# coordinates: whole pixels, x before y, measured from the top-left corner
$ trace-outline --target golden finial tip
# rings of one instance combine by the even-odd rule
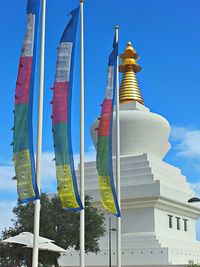
[[[120,103],[124,103],[136,101],[144,105],[143,101],[137,80],[136,73],[140,71],[141,67],[137,64],[137,61],[139,57],[135,50],[134,49],[130,41],[129,40],[123,54],[119,56],[121,57],[122,63],[119,67],[119,71],[123,73],[123,78],[120,87],[119,97],[120,99]]]

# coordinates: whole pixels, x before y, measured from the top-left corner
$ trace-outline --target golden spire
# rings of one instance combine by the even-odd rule
[[[120,103],[124,103],[136,101],[142,104],[144,104],[141,94],[136,76],[136,73],[140,71],[142,69],[141,68],[137,63],[139,56],[136,52],[132,46],[131,42],[129,41],[126,48],[124,52],[120,57],[122,61],[122,63],[119,67],[119,71],[123,73],[123,76],[121,84],[119,93]]]

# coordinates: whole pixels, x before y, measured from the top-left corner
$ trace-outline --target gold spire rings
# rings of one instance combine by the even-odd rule
[[[123,76],[121,84],[119,93],[120,103],[124,103],[136,101],[142,104],[144,104],[136,76],[136,73],[140,71],[142,69],[141,68],[137,63],[139,56],[136,52],[132,46],[130,42],[128,42],[127,46],[124,52],[120,57],[122,61],[122,63],[119,67],[119,71],[123,73]]]

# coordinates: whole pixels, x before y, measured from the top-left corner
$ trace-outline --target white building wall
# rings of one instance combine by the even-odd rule
[[[188,204],[187,201],[192,195],[189,187],[184,176],[182,176],[179,169],[164,162],[150,155],[144,154],[137,156],[123,156],[121,160],[121,183],[122,205],[122,267],[153,266],[163,267],[174,266],[186,267],[189,262],[200,262],[200,245],[196,238],[195,221],[199,217],[200,211],[199,206]],[[100,201],[98,187],[98,180],[95,163],[96,162],[86,163],[86,194],[92,195],[94,199],[94,204],[97,208],[102,207]],[[89,253],[86,257],[86,266],[97,267],[103,267],[108,266],[108,232],[104,237],[100,239],[100,253],[96,254]],[[69,250],[60,260],[61,266],[74,267],[79,265],[79,253],[73,250]],[[116,263],[116,240],[115,231],[112,234],[112,261],[114,267]],[[188,231],[184,231],[182,218],[188,219]],[[173,228],[169,229],[168,215],[173,215]],[[176,216],[180,218],[180,230],[176,230]],[[112,215],[112,228],[116,226],[116,219]],[[106,213],[106,229],[108,229],[108,216]]]
[[[155,219],[155,231],[156,235],[168,238],[169,239],[174,239],[189,241],[194,241],[196,238],[195,224],[195,220],[191,218],[175,213],[166,211],[164,210],[155,209],[154,211]],[[177,229],[177,219],[176,217],[180,218],[180,230]],[[187,231],[184,230],[184,223],[183,219],[187,219]],[[172,228],[169,227],[169,215],[172,216]]]
[[[154,232],[155,230],[154,213],[154,209],[153,207],[151,208],[139,208],[123,210],[122,223],[122,233],[127,233],[150,232]]]

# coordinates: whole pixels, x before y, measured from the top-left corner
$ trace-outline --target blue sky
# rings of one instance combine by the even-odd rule
[[[111,49],[115,25],[119,24],[119,48],[122,53],[129,39],[140,56],[139,63],[142,67],[142,71],[137,76],[145,103],[152,111],[160,114],[167,118],[173,129],[171,138],[172,148],[165,160],[181,168],[190,183],[197,184],[200,180],[200,135],[199,104],[200,92],[199,88],[200,82],[200,4],[198,0],[153,0],[149,1],[145,0],[85,0],[85,133],[85,148],[87,160],[94,158],[94,152],[91,148],[92,144],[89,131],[91,123],[100,113],[100,107],[105,91],[108,55]],[[12,149],[10,145],[12,141],[13,113],[14,93],[19,57],[26,24],[26,18],[25,13],[26,1],[1,0],[0,33],[1,38],[0,47],[0,68],[1,92],[0,105],[1,109],[0,118],[0,208],[7,207],[8,213],[0,213],[0,230],[4,227],[10,217],[10,209],[16,202],[15,184],[11,179],[13,173],[12,166]],[[79,0],[47,0],[47,7],[45,65],[44,119],[43,136],[44,166],[49,166],[43,173],[43,180],[44,190],[55,192],[56,186],[52,162],[53,152],[51,129],[51,106],[52,92],[50,88],[54,82],[56,58],[57,54],[56,48],[68,19],[67,15],[69,11],[77,6]],[[78,159],[79,146],[79,41],[77,47],[76,65],[73,101],[73,142],[74,152]],[[34,108],[34,126],[37,122],[37,102],[38,80],[35,87]],[[34,127],[35,140],[36,142],[36,127]],[[49,181],[49,186],[44,184]],[[37,68],[37,77],[39,72]]]

